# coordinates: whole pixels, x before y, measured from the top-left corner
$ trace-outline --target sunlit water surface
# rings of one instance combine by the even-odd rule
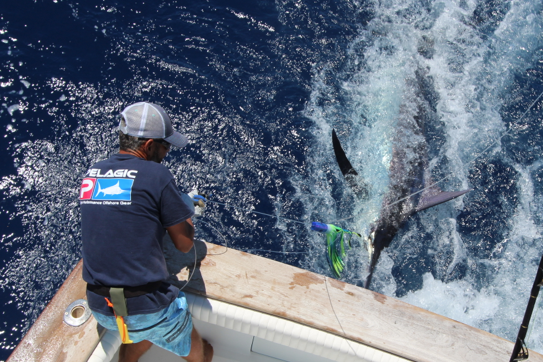
[[[78,185],[88,166],[116,151],[117,114],[129,103],[146,99],[163,105],[192,143],[183,150],[173,150],[166,162],[184,192],[196,187],[211,194],[211,199],[228,205],[209,204],[205,218],[196,221],[198,236],[214,243],[225,244],[329,276],[323,236],[308,229],[311,221],[322,221],[367,234],[377,217],[393,176],[388,173],[394,149],[409,149],[410,139],[398,137],[398,118],[422,100],[427,107],[423,113],[428,172],[443,190],[474,189],[464,197],[413,216],[380,257],[371,289],[513,340],[516,336],[541,254],[543,151],[542,101],[532,104],[543,90],[543,6],[539,0],[519,1],[354,1],[165,1],[161,2],[48,0],[11,2],[0,9],[0,81],[2,136],[0,224],[2,266],[0,270],[2,314],[0,359],[5,360],[80,258]],[[346,183],[336,163],[331,144],[331,128],[336,129],[351,163],[368,186],[368,198],[359,197]],[[354,239],[342,280],[361,286],[367,275],[368,256],[362,239]],[[543,353],[543,315],[535,313],[528,346]],[[248,212],[252,210],[290,219],[279,219]]]

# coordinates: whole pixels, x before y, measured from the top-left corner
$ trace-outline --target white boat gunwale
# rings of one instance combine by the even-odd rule
[[[513,343],[484,331],[469,326],[389,297],[333,279],[261,257],[208,243],[199,243],[199,254],[207,255],[199,264],[186,290],[203,297],[235,305],[281,318],[345,338],[353,343],[360,344],[409,360],[418,361],[464,361],[476,358],[480,361],[491,361],[506,360],[512,351]],[[76,299],[85,298],[85,284],[81,278],[82,263],[80,262],[7,361],[86,361],[98,343],[103,331],[92,317],[81,327],[69,327],[62,320],[64,309]],[[185,267],[191,268],[194,262],[194,255],[180,253],[167,246],[165,252],[173,281],[177,280],[177,285],[184,285],[187,273]],[[530,361],[543,361],[543,356],[530,350]]]

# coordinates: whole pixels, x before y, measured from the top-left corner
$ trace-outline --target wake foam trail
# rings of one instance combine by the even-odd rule
[[[413,105],[408,102],[414,92],[420,92],[437,116],[427,118],[426,136],[429,152],[429,170],[435,181],[447,178],[438,186],[448,191],[474,187],[474,191],[464,197],[423,212],[412,218],[384,252],[373,277],[375,290],[507,338],[514,341],[527,299],[518,296],[528,295],[541,251],[535,246],[541,231],[541,211],[533,202],[541,197],[531,186],[539,173],[543,157],[527,165],[510,158],[511,142],[499,139],[511,127],[516,127],[511,110],[517,96],[527,95],[523,112],[539,93],[524,91],[531,85],[518,79],[539,72],[529,72],[541,62],[542,3],[535,1],[494,2],[460,1],[438,1],[422,3],[415,1],[358,2],[358,13],[366,15],[339,68],[326,60],[314,67],[312,94],[304,112],[314,123],[313,132],[317,143],[310,149],[309,178],[292,181],[311,186],[311,194],[300,196],[309,214],[318,216],[322,220],[344,220],[339,226],[367,234],[371,224],[378,216],[389,183],[388,172],[393,152],[392,143],[400,108]],[[330,135],[332,127],[336,130],[350,162],[372,188],[368,200],[358,200],[343,179],[333,154]],[[341,279],[356,284],[365,278],[368,262],[367,254],[362,247],[347,256],[347,272]],[[307,258],[304,267],[328,275],[324,254]],[[532,337],[530,347],[543,352],[543,342]],[[424,74],[418,87],[412,87],[408,80]],[[316,237],[311,240],[316,250],[322,250],[322,240]],[[531,153],[530,145],[526,144],[518,153]],[[536,326],[532,335],[541,336],[543,329]],[[497,141],[496,145],[477,158],[478,154]],[[522,143],[522,133],[514,139]],[[525,122],[537,112],[531,112]]]

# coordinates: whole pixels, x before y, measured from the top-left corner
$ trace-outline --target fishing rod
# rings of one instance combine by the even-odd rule
[[[532,315],[540,289],[543,285],[543,256],[542,256],[531,291],[530,297],[525,313],[524,318],[520,327],[514,348],[511,357],[510,362],[515,362],[527,360],[529,357],[529,352],[525,342],[526,335],[528,330],[528,326]]]

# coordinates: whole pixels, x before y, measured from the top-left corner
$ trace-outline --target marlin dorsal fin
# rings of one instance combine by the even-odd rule
[[[357,171],[353,167],[347,157],[342,147],[338,137],[334,129],[333,128],[332,135],[333,147],[337,162],[346,181],[357,196],[362,199],[367,198],[369,193],[369,187],[362,177],[358,175]]]
[[[344,176],[349,175],[358,175],[358,174],[351,164],[346,155],[341,145],[336,133],[334,129],[332,131],[332,135],[333,147],[337,162]]]

